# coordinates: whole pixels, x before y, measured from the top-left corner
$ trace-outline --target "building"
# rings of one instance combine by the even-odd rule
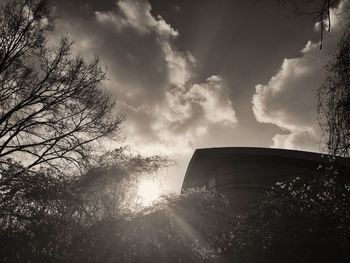
[[[253,202],[259,199],[266,190],[271,188],[275,183],[283,180],[315,175],[320,167],[328,162],[329,156],[322,154],[310,152],[268,148],[238,147],[227,147],[223,148],[217,148],[197,149],[194,153],[188,166],[182,187],[182,191],[188,188],[197,188],[216,189],[217,191],[225,193],[235,211],[244,211]],[[338,162],[340,169],[340,174],[347,176],[350,175],[350,158],[339,158]]]

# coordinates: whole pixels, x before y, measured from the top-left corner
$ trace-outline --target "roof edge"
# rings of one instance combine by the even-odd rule
[[[331,155],[325,153],[317,152],[305,151],[289,149],[276,148],[254,147],[214,147],[212,148],[199,148],[195,150],[187,167],[185,175],[183,182],[182,187],[186,184],[189,178],[189,174],[192,167],[195,162],[200,155],[205,154],[242,154],[259,155],[278,156],[282,157],[291,158],[303,159],[317,162],[318,161],[322,161],[323,157],[325,163],[327,157],[331,157]],[[343,157],[337,156],[341,162],[345,166],[350,167],[350,158]]]

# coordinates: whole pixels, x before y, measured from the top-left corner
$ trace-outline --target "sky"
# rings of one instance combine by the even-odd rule
[[[196,148],[241,146],[270,147],[318,151],[321,134],[317,121],[315,92],[322,84],[326,74],[325,65],[332,57],[343,31],[345,18],[342,12],[347,1],[342,2],[333,10],[331,31],[325,35],[323,49],[319,49],[320,31],[313,15],[295,15],[293,5],[275,0],[248,0],[244,1],[226,0],[84,0],[49,1],[52,8],[52,17],[55,27],[49,38],[53,43],[67,33],[74,41],[74,54],[90,59],[98,55],[101,63],[107,70],[107,79],[104,84],[118,102],[118,110],[126,113],[122,137],[132,150],[145,155],[165,155],[177,162],[175,166],[162,170],[163,188],[167,191],[179,191],[189,161]],[[303,10],[312,10],[313,5],[303,6]]]

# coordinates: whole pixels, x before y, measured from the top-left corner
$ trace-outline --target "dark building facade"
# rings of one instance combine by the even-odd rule
[[[243,211],[253,202],[259,199],[265,191],[279,181],[291,179],[298,177],[312,176],[317,173],[318,167],[325,165],[328,161],[328,156],[318,153],[290,150],[267,148],[239,147],[227,147],[223,148],[217,148],[197,149],[194,153],[188,166],[184,180],[182,190],[189,188],[198,188],[215,189],[226,194],[234,210],[238,212]],[[350,175],[350,158],[339,158],[338,162],[341,174],[346,176]]]

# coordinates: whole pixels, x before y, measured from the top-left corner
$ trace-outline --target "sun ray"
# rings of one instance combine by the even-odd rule
[[[148,179],[147,179],[140,181],[138,188],[138,195],[141,200],[141,201],[144,206],[148,206],[149,205],[155,201],[160,197],[161,193],[160,185],[156,181]]]

